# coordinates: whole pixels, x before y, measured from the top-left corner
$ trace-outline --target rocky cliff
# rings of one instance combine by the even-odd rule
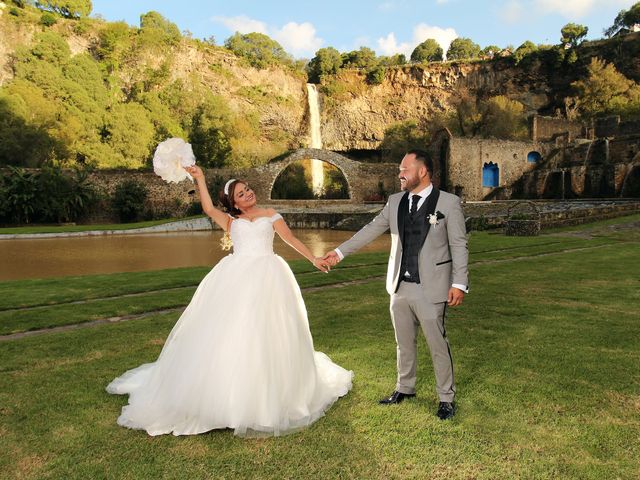
[[[505,95],[524,104],[528,113],[552,113],[562,105],[562,100],[570,91],[570,83],[582,75],[591,56],[600,56],[615,63],[618,68],[630,78],[640,81],[640,34],[632,34],[625,37],[583,45],[577,62],[569,67],[556,64],[552,59],[542,57],[518,66],[509,58],[465,63],[438,63],[388,68],[382,84],[368,85],[363,71],[346,71],[325,80],[320,92],[323,144],[324,148],[340,151],[377,149],[383,139],[385,129],[397,122],[408,120],[424,121],[435,113],[450,109],[453,101],[465,92],[473,96]],[[183,38],[178,45],[167,51],[166,55],[150,54],[128,59],[118,73],[123,91],[131,90],[149,69],[158,69],[168,61],[169,82],[182,78],[186,84],[202,86],[223,98],[232,110],[258,122],[260,130],[263,155],[274,157],[283,151],[309,145],[307,96],[304,76],[287,67],[262,69],[253,68],[226,49]],[[12,61],[15,50],[32,44],[35,34],[45,28],[34,22],[7,20],[6,8],[0,19],[0,86],[9,84],[13,79]],[[91,52],[103,22],[95,20],[86,32],[79,34],[71,21],[61,20],[50,28],[64,37],[74,55]]]
[[[433,114],[450,109],[453,102],[463,94],[478,97],[504,95],[523,104],[527,114],[537,113],[550,115],[563,110],[563,99],[572,94],[571,83],[585,75],[587,67],[592,57],[599,57],[613,63],[619,71],[636,82],[640,81],[640,32],[607,40],[585,43],[579,48],[578,59],[574,63],[558,62],[552,49],[516,66],[510,58],[462,63],[437,63],[389,68],[381,85],[368,86],[364,72],[346,71],[324,81],[323,114],[322,134],[325,148],[345,151],[353,149],[377,149],[383,139],[385,130],[389,125],[406,120],[427,121]]]

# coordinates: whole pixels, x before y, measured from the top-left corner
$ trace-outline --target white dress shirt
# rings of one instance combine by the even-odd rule
[[[431,184],[419,192],[415,193],[409,193],[409,211],[411,207],[411,197],[416,194],[421,197],[418,202],[417,209],[420,209],[433,189],[433,184]],[[452,286],[466,293],[468,293],[467,285],[452,284]],[[333,250],[337,253],[340,260],[343,260],[344,256],[340,250],[337,248]]]

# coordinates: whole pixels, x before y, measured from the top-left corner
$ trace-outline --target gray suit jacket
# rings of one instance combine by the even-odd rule
[[[419,255],[419,273],[425,297],[434,304],[447,301],[449,289],[453,283],[468,286],[468,254],[465,221],[459,197],[441,191],[434,211],[443,213],[444,218],[439,219],[437,225],[430,225]],[[396,292],[399,283],[402,254],[402,241],[398,223],[400,205],[408,207],[408,203],[401,201],[409,192],[400,192],[390,196],[388,201],[380,213],[350,239],[337,247],[345,257],[361,248],[389,229],[391,233],[391,244],[386,283],[386,288],[389,294]]]

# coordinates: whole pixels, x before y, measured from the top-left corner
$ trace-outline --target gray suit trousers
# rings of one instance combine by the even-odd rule
[[[455,395],[455,389],[452,358],[444,324],[445,318],[446,302],[440,303],[432,303],[426,299],[421,285],[413,283],[400,282],[398,290],[391,297],[390,311],[395,332],[397,347],[397,383],[396,390],[402,393],[415,394],[417,357],[417,337],[418,325],[422,328],[430,350],[436,381],[436,390],[440,400],[446,402],[452,402]]]

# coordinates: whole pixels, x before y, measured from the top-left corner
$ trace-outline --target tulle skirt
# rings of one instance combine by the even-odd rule
[[[237,436],[283,435],[309,425],[321,417],[328,408],[351,389],[353,373],[333,363],[326,354],[314,351],[305,307],[297,282],[286,262],[274,254],[258,256],[232,254],[220,261],[203,279],[188,306],[172,330],[157,360],[128,371],[107,385],[107,392],[117,394],[129,394],[129,404],[123,408],[117,423],[125,427],[145,430],[151,435],[169,434],[182,435],[196,434],[215,429],[232,428]]]

